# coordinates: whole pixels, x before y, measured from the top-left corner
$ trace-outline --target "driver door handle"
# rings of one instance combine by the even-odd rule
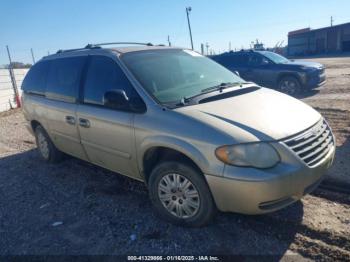
[[[79,118],[79,124],[81,127],[88,128],[90,127],[90,121],[86,119]]]
[[[66,123],[70,124],[71,125],[75,125],[76,121],[75,122],[75,117],[71,116],[65,116],[65,119]]]

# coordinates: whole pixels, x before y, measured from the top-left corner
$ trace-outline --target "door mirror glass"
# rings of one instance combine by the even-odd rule
[[[125,110],[129,109],[129,99],[124,90],[118,89],[114,89],[116,90],[110,90],[106,92],[105,93],[103,99],[103,103],[106,107],[114,109]]]

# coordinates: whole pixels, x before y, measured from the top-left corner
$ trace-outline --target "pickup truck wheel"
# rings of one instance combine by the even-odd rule
[[[301,86],[297,78],[289,76],[288,77],[284,77],[280,80],[279,85],[279,90],[284,93],[292,96],[300,93],[301,91]]]
[[[35,129],[35,135],[37,147],[42,157],[46,162],[53,163],[59,162],[62,158],[63,157],[63,153],[57,149],[46,132],[43,127],[39,125]]]
[[[208,224],[216,213],[216,208],[210,191],[202,174],[201,174],[194,168],[191,165],[179,162],[167,161],[168,162],[163,162],[156,166],[151,173],[149,180],[149,192],[151,200],[156,210],[162,218],[174,224],[187,226],[198,227]]]

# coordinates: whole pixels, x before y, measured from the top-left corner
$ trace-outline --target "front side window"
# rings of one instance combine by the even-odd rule
[[[176,103],[186,97],[190,97],[201,93],[207,89],[225,83],[243,83],[243,80],[222,66],[210,59],[202,56],[190,50],[168,49],[164,50],[150,50],[126,53],[121,57],[126,65],[147,91],[157,100],[161,103]]]
[[[51,61],[50,69],[48,74],[47,83],[46,96],[51,99],[67,102],[75,102],[78,96],[81,76],[82,70],[86,60],[86,57],[70,57],[68,58],[61,58]]]
[[[85,82],[84,91],[84,103],[94,104],[99,105],[103,105],[103,97],[106,92],[111,90],[120,89],[124,91],[130,100],[137,96],[136,92],[117,63],[110,58],[102,56],[93,56],[91,59],[86,78]]]
[[[276,53],[267,51],[262,51],[261,54],[274,62],[274,63],[279,64],[284,63],[288,63],[289,61],[288,59]]]
[[[50,61],[41,61],[32,66],[31,68],[23,81],[22,86],[22,91],[34,94],[43,95],[45,94],[46,86],[46,82],[47,74],[49,69],[49,65]]]

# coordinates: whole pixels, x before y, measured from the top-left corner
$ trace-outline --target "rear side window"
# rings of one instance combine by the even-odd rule
[[[99,105],[103,105],[103,97],[106,91],[116,89],[120,89],[125,91],[125,92],[131,101],[134,98],[138,97],[138,95],[126,77],[124,73],[119,66],[115,61],[107,57],[99,56],[92,56],[90,64],[87,73],[84,90],[84,103],[94,104]]]
[[[50,62],[51,61],[42,61],[37,63],[33,66],[31,68],[27,74],[22,84],[22,90],[25,92],[39,95],[43,95],[45,94],[46,84],[46,80],[49,68]]]
[[[229,54],[223,55],[215,60],[226,67],[236,67],[243,66],[247,65],[248,59],[248,55],[246,54],[239,54],[235,53],[233,54]]]
[[[237,64],[241,66],[246,66],[248,64],[249,56],[248,54],[243,53],[238,55],[237,56],[236,61],[237,59]]]
[[[71,57],[69,58],[60,58],[52,61],[50,67],[47,80],[47,84],[46,97],[52,99],[61,101],[74,103],[78,99],[79,88],[82,70],[86,60],[86,57]]]

